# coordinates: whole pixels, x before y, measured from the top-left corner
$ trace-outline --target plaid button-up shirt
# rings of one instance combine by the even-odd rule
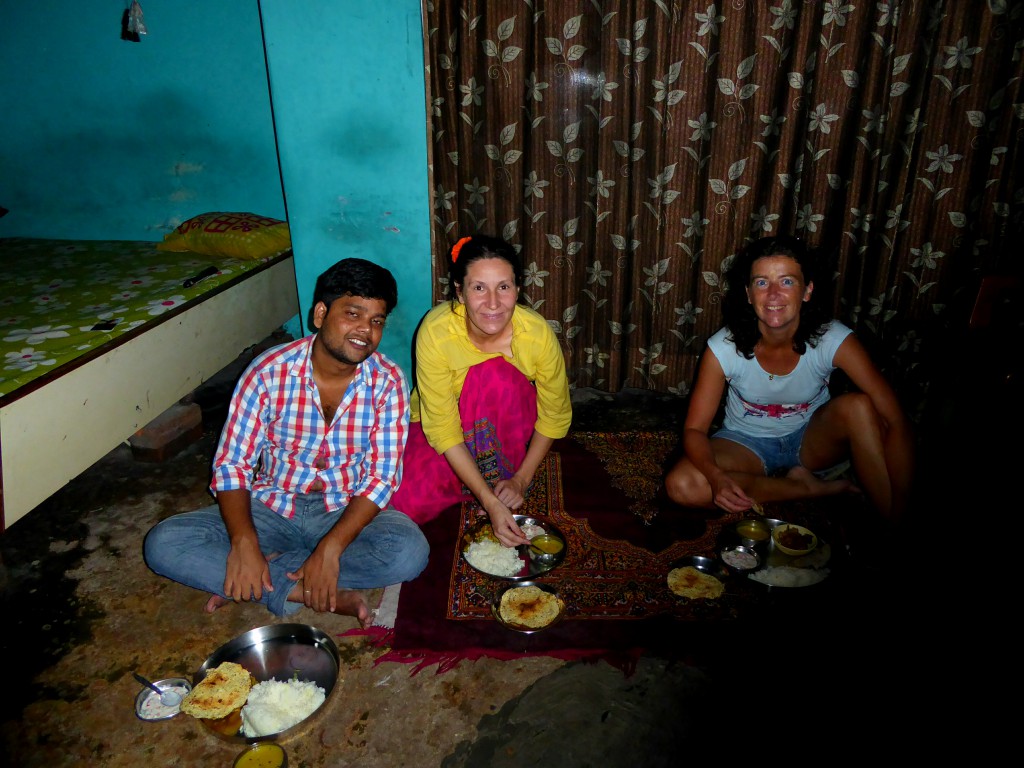
[[[401,457],[409,431],[408,382],[400,367],[377,351],[360,365],[329,425],[322,414],[310,359],[314,335],[265,351],[250,364],[238,382],[213,464],[212,492],[248,488],[252,496],[286,518],[294,516],[293,497],[300,493],[323,493],[328,511],[346,507],[353,496],[365,496],[383,510],[401,481]]]

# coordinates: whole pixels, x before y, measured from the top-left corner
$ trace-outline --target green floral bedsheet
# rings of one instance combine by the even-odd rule
[[[65,364],[148,324],[156,325],[170,313],[246,273],[256,271],[283,255],[260,260],[246,260],[158,250],[154,241],[78,241],[0,237],[0,398],[36,379],[57,371]],[[185,281],[215,267],[216,273],[187,288]]]

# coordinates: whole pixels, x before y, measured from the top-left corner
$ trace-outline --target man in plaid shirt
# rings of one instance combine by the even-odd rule
[[[289,615],[303,606],[354,616],[366,627],[371,615],[360,591],[414,579],[426,565],[429,547],[417,524],[387,505],[401,480],[401,459],[409,430],[408,381],[399,366],[377,350],[388,315],[397,303],[397,285],[391,272],[366,260],[352,258],[340,261],[318,277],[309,321],[316,333],[261,353],[246,369],[236,387],[214,460],[211,488],[218,505],[168,518],[151,529],[144,544],[146,563],[159,575],[212,594],[204,609],[211,613],[230,601],[259,601],[277,616]]]

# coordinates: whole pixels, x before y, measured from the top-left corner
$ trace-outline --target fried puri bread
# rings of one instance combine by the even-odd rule
[[[209,670],[203,680],[194,687],[183,699],[180,707],[181,711],[194,717],[211,720],[217,720],[227,717],[244,705],[255,680],[245,668],[234,662],[225,662]]]
[[[677,595],[691,599],[714,599],[720,597],[724,592],[724,584],[716,577],[701,571],[693,566],[686,566],[673,569],[668,573],[668,584],[671,591]]]
[[[558,618],[562,609],[562,601],[555,595],[533,585],[511,588],[505,591],[500,599],[499,612],[502,620],[510,624],[535,629],[546,627]]]

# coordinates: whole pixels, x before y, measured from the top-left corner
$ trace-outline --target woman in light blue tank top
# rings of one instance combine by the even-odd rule
[[[784,236],[760,239],[738,253],[729,268],[723,310],[725,326],[710,338],[697,375],[683,429],[684,456],[669,472],[664,483],[671,499],[684,506],[719,508],[738,515],[758,503],[862,491],[883,518],[896,523],[906,505],[913,472],[913,438],[910,424],[893,390],[850,328],[830,318],[826,304],[814,290],[813,257],[800,239]],[[833,370],[843,370],[854,387],[853,391],[832,397],[828,387]],[[856,479],[823,479],[830,469],[849,461]],[[726,395],[724,426],[712,434],[712,423]]]

